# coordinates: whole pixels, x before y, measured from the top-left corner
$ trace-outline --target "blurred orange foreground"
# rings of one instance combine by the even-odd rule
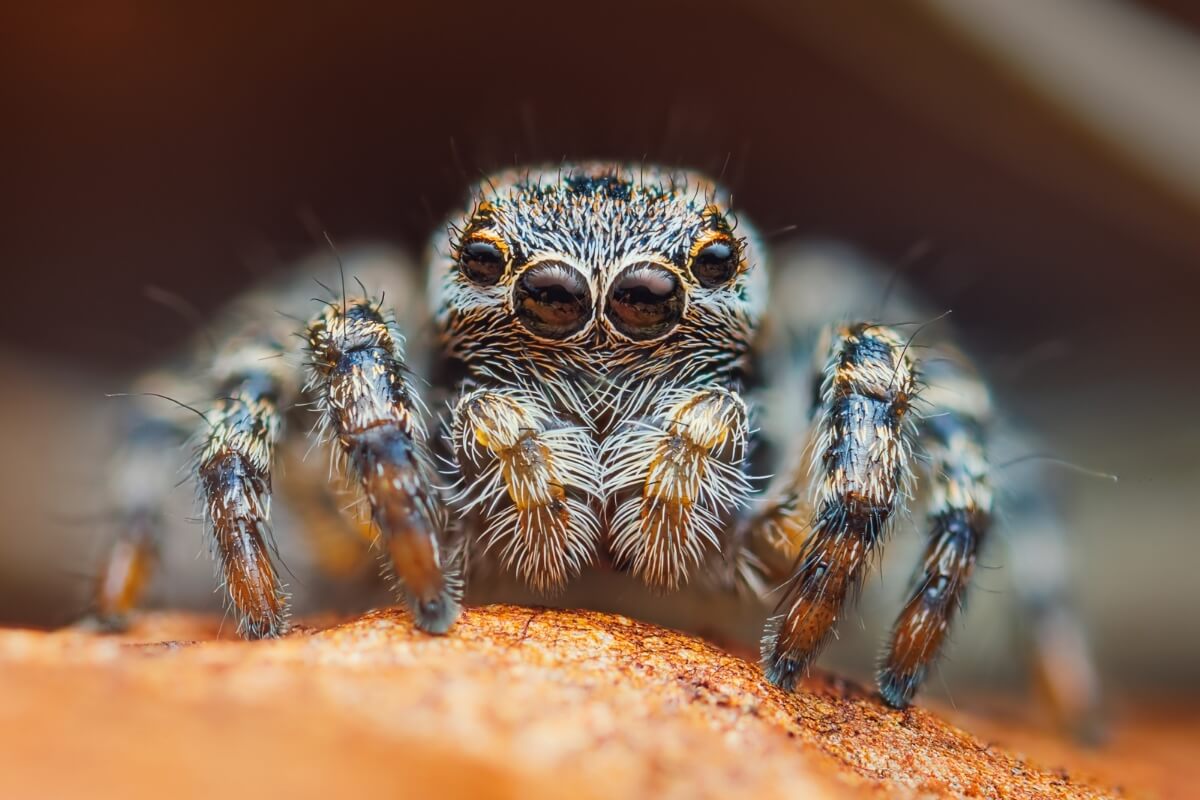
[[[403,796],[449,798],[625,797],[820,798],[871,796],[1071,798],[1147,796],[1130,787],[1114,788],[1070,770],[1045,767],[967,734],[925,710],[892,711],[864,690],[826,676],[813,676],[796,694],[785,694],[766,684],[756,666],[693,637],[606,614],[493,606],[469,610],[447,637],[431,637],[415,632],[402,611],[384,610],[322,630],[303,629],[280,641],[215,640],[216,621],[178,615],[147,615],[130,636],[106,638],[83,632],[0,631],[0,775],[0,795],[7,798]]]

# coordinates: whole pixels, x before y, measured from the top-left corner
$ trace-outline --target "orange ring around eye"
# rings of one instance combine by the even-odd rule
[[[699,283],[706,288],[714,288],[728,283],[740,271],[742,254],[739,242],[727,233],[720,231],[713,231],[704,234],[696,240],[690,251],[688,268]]]
[[[489,232],[477,230],[468,233],[458,248],[455,259],[459,271],[472,282],[481,285],[494,285],[499,281],[510,261],[510,249],[503,239]]]

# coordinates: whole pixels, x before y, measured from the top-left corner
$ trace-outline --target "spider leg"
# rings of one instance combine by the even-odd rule
[[[1104,723],[1101,705],[1101,683],[1083,625],[1072,607],[1069,597],[1068,577],[1071,564],[1065,524],[1054,498],[1063,495],[1059,482],[1046,466],[1033,462],[1006,474],[998,489],[1004,513],[999,519],[1000,539],[1006,546],[1016,598],[1021,608],[1021,628],[1034,681],[1059,723],[1084,741],[1095,742],[1104,737]],[[1012,439],[1019,440],[1018,434],[1011,434]]]
[[[310,444],[304,437],[297,437],[285,443],[280,454],[286,464],[286,474],[282,475],[278,485],[280,501],[286,503],[291,518],[302,521],[299,533],[318,570],[325,576],[339,581],[362,576],[365,568],[374,561],[372,547],[377,533],[369,518],[363,519],[346,506],[346,498],[330,480],[328,464],[308,451]],[[289,425],[294,430],[304,424],[294,425],[289,417]],[[306,416],[310,415],[309,409],[305,408]]]
[[[699,565],[707,549],[720,547],[722,534],[731,518],[746,506],[752,489],[743,468],[749,433],[748,408],[739,393],[720,386],[697,389],[668,389],[658,398],[648,419],[630,421],[617,428],[602,445],[602,459],[606,465],[605,491],[618,497],[611,521],[613,555],[618,564],[631,570],[648,585],[673,589],[687,580],[689,571]]]
[[[284,344],[269,336],[249,336],[244,340],[236,338],[218,359],[215,371],[216,398],[205,413],[207,425],[196,454],[195,469],[208,530],[222,581],[239,618],[239,631],[249,638],[275,637],[287,632],[287,598],[272,563],[269,518],[272,472],[276,446],[283,430],[283,409],[293,396],[294,382],[284,358]]]
[[[734,588],[748,589],[751,596],[764,599],[789,577],[812,531],[813,511],[808,458],[816,441],[817,426],[811,424],[792,454],[792,461],[773,479],[751,515],[738,523],[727,560],[731,569],[726,584]]]
[[[920,425],[921,439],[929,459],[929,539],[911,593],[894,626],[877,675],[881,695],[888,704],[900,708],[908,705],[945,642],[953,617],[962,605],[979,550],[988,532],[993,514],[993,498],[986,447],[986,428],[990,412],[989,394],[978,377],[955,358],[927,359],[921,372],[926,385],[921,398],[928,406]]]
[[[832,242],[809,242],[783,248],[777,255],[780,263],[772,276],[770,322],[758,339],[751,375],[760,409],[758,444],[754,452],[756,473],[774,475],[765,491],[736,527],[725,565],[726,584],[764,600],[791,575],[814,526],[814,452],[822,435],[822,391],[829,359],[829,320],[853,321],[876,316],[884,310],[882,306],[869,315],[863,314],[863,298],[883,296],[887,276],[855,251]],[[918,315],[901,287],[891,293],[892,307],[887,316],[896,319],[915,319]]]
[[[328,304],[307,326],[310,380],[307,389],[316,399],[322,414],[322,427],[336,442],[339,453],[370,507],[371,518],[381,533],[381,544],[398,581],[397,588],[421,630],[444,634],[460,614],[459,585],[448,572],[442,545],[446,517],[434,481],[420,404],[407,379],[402,337],[392,313],[384,311],[376,300],[361,298]]]
[[[127,626],[129,614],[141,604],[148,586],[158,566],[160,546],[166,522],[163,504],[176,481],[180,461],[179,450],[190,433],[186,412],[158,397],[142,396],[134,392],[121,427],[122,443],[109,470],[109,495],[112,499],[119,532],[95,583],[90,618],[104,630],[122,630]],[[177,383],[171,375],[153,374],[140,381],[137,388],[163,390],[166,384]],[[181,394],[186,390],[179,387],[170,389],[173,394]]]
[[[763,641],[764,668],[770,681],[784,688],[791,688],[828,640],[847,597],[857,589],[875,548],[879,545],[906,492],[911,444],[909,412],[917,390],[914,365],[904,339],[890,328],[857,323],[837,328],[820,349],[828,352],[814,420],[817,428],[812,470],[818,481],[810,530],[785,589],[778,614],[769,620]]]
[[[161,521],[149,515],[137,515],[127,519],[120,534],[110,549],[97,581],[91,616],[101,629],[108,631],[121,631],[127,628],[130,613],[141,605],[148,585],[158,564]]]
[[[529,585],[540,591],[556,591],[595,558],[601,528],[590,501],[599,494],[596,447],[587,430],[554,420],[534,396],[521,391],[477,390],[466,393],[455,405],[450,428],[452,445],[465,480],[453,501],[463,514],[477,513],[485,520],[482,538],[485,547],[501,546],[500,559]]]

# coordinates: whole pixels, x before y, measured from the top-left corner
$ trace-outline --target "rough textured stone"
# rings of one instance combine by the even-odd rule
[[[920,797],[1091,798],[1122,795],[1064,770],[1044,768],[965,733],[924,710],[892,711],[861,688],[817,674],[792,695],[766,685],[757,666],[693,637],[619,617],[597,613],[492,606],[467,611],[448,637],[430,637],[415,631],[402,611],[384,610],[322,629],[304,628],[280,641],[216,640],[216,621],[177,615],[146,615],[132,634],[111,639],[80,632],[45,633],[14,631],[0,633],[0,730],[9,741],[1,750],[4,797],[112,797],[358,796],[367,791],[414,797],[745,797],[832,798],[882,795]]]

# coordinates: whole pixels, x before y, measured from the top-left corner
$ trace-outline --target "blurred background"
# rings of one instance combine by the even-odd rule
[[[86,606],[89,583],[114,532],[103,523],[103,470],[111,444],[111,392],[129,388],[132,376],[181,347],[195,327],[145,295],[147,285],[167,288],[206,314],[263,274],[315,251],[313,221],[340,242],[391,241],[416,252],[480,173],[511,163],[601,157],[693,166],[724,175],[738,207],[777,242],[796,237],[840,238],[892,263],[926,244],[937,256],[917,262],[906,276],[952,315],[968,346],[992,372],[1000,402],[1041,435],[1041,452],[1120,476],[1119,484],[1070,475],[1073,594],[1091,634],[1105,682],[1118,696],[1194,688],[1200,669],[1197,492],[1200,486],[1196,304],[1200,297],[1200,10],[1184,0],[1022,2],[918,0],[902,3],[647,2],[573,6],[565,3],[323,4],[245,4],[188,12],[183,5],[112,1],[68,6],[34,4],[0,27],[0,206],[0,264],[6,277],[0,326],[0,442],[0,622],[13,625],[60,625]],[[1002,547],[986,555],[971,606],[932,692],[1020,680]],[[863,677],[899,598],[910,564],[892,561],[826,663]],[[219,609],[199,528],[193,524],[166,545],[167,566],[151,591],[154,604]],[[288,561],[303,576],[304,555]]]

